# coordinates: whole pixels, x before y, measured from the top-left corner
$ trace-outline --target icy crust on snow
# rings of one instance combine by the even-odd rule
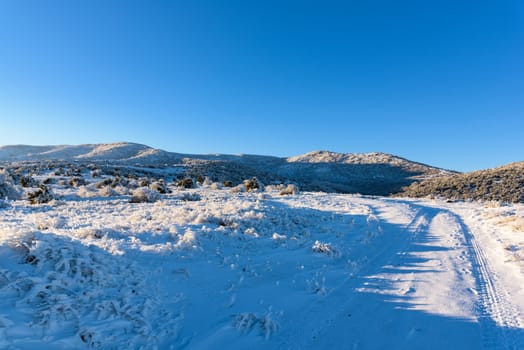
[[[523,298],[521,226],[522,206],[486,207],[482,204],[394,199],[333,194],[292,192],[283,197],[277,187],[267,186],[264,192],[241,192],[208,184],[192,189],[172,188],[172,193],[157,193],[154,200],[133,203],[131,191],[117,190],[121,182],[107,195],[85,196],[96,188],[50,185],[57,197],[51,202],[30,206],[27,201],[9,200],[0,209],[0,347],[8,349],[56,348],[147,349],[246,349],[306,349],[329,348],[359,349],[402,348],[516,349],[523,345]]]

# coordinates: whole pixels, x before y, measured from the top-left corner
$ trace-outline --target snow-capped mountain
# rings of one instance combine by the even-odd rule
[[[101,144],[69,145],[47,146],[38,146],[20,145],[4,146],[0,147],[0,161],[25,161],[48,160],[61,160],[68,161],[79,160],[130,161],[136,159],[140,159],[157,156],[166,152],[143,145],[134,143],[120,142],[121,143]]]
[[[163,167],[177,166],[186,169],[188,175],[208,177],[216,181],[232,181],[237,184],[247,178],[257,177],[265,183],[286,182],[296,183],[307,190],[372,194],[390,194],[398,191],[404,186],[411,184],[414,180],[448,173],[450,172],[385,153],[347,154],[324,151],[317,151],[298,156],[286,158],[256,155],[194,155],[169,152],[134,143],[121,142],[109,144],[91,144],[71,146],[32,146],[20,145],[0,147],[0,161],[16,162],[47,161],[88,162],[115,162],[123,165]]]

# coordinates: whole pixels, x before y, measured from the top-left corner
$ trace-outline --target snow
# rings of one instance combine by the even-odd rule
[[[294,157],[290,157],[286,160],[289,162],[323,163],[330,163],[334,162],[352,164],[365,164],[388,163],[395,163],[399,164],[406,160],[389,154],[377,152],[367,153],[346,154],[322,150],[323,151],[315,151]]]
[[[184,172],[186,177],[205,176],[219,182],[231,181],[235,186],[254,176],[264,185],[293,184],[303,190],[328,192],[357,193],[372,195],[389,195],[401,191],[402,187],[410,184],[415,180],[450,174],[448,171],[385,153],[345,154],[325,151],[317,151],[299,156],[286,158],[257,155],[213,155],[183,154],[166,151],[135,143],[119,142],[120,143],[50,146],[30,146],[20,145],[0,147],[0,166],[14,167],[19,166],[26,167],[32,164],[35,168],[44,164],[57,167],[80,166],[95,164],[106,167],[146,168],[150,171],[169,168],[179,173]],[[293,194],[293,188],[287,189]]]
[[[127,349],[310,349],[329,348],[352,349],[524,349],[524,207],[520,205],[496,205],[304,192],[283,196],[269,185],[263,193],[238,192],[212,185],[160,195],[152,202],[130,203],[131,193],[86,195],[91,185],[79,189],[52,188],[59,198],[46,204],[31,205],[25,200],[7,200],[0,208],[0,347],[5,349],[74,348]]]
[[[0,160],[9,161],[54,160],[70,161],[75,160],[96,160],[127,161],[137,159],[156,157],[163,151],[153,149],[145,145],[125,142],[117,142],[119,143],[103,144],[67,145],[51,146],[29,146],[25,145],[5,146],[0,147]]]

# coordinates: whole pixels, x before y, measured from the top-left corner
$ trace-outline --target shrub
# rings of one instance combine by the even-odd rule
[[[40,204],[47,203],[54,199],[54,196],[50,190],[46,185],[40,185],[39,189],[37,191],[29,193],[28,195],[28,199],[31,205],[32,204]]]
[[[10,175],[4,170],[0,170],[0,199],[16,199],[20,198],[20,192],[15,186]]]
[[[197,193],[183,193],[183,195],[178,198],[183,201],[197,201],[201,200],[201,196]]]
[[[69,180],[69,185],[73,187],[76,187],[83,186],[87,185],[87,183],[85,179],[81,177],[74,177]]]
[[[124,187],[128,185],[129,184],[129,180],[125,178],[119,176],[115,176],[115,177],[111,183],[111,187],[114,188],[118,186],[124,186]]]
[[[524,202],[524,162],[514,163],[498,168],[484,170],[462,174],[457,174],[446,176],[427,179],[414,183],[409,186],[404,188],[398,195],[404,195],[414,197],[444,198],[450,200],[477,200],[490,201],[515,202]]]
[[[217,182],[212,182],[214,183],[211,183],[209,187],[211,188],[209,189],[216,190],[221,189],[223,185],[222,184]]]
[[[241,193],[246,191],[246,186],[245,188],[244,184],[240,184],[236,186],[231,188],[230,191],[232,193]]]
[[[297,186],[293,184],[289,184],[278,193],[281,195],[295,195],[299,193],[299,191],[298,186]]]
[[[106,197],[111,197],[118,196],[119,194],[116,190],[111,187],[104,187],[100,189],[99,188],[98,194],[99,196]]]
[[[258,333],[263,336],[267,339],[272,335],[278,331],[279,327],[278,323],[274,320],[270,311],[264,315],[260,316],[254,313],[243,313],[235,315],[233,319],[233,327],[237,329],[240,333],[248,333],[253,330],[258,328]]]
[[[30,176],[22,176],[20,180],[20,185],[25,188],[30,187],[36,187],[38,186],[38,182],[33,178]]]
[[[160,193],[157,191],[155,191],[145,187],[142,187],[137,189],[132,192],[132,198],[130,199],[130,203],[151,203],[155,202],[160,199]]]
[[[331,257],[337,257],[340,255],[337,249],[330,244],[331,243],[323,243],[317,240],[316,242],[315,240],[313,247],[312,246],[312,251],[316,253],[322,253],[327,255]]]
[[[203,184],[205,180],[203,176],[201,175],[197,175],[196,180],[197,183],[202,184]]]
[[[260,183],[256,177],[254,177],[252,178],[244,181],[244,186],[247,192],[255,192],[263,189],[263,185]]]
[[[163,180],[158,180],[160,181],[155,182],[150,185],[149,186],[150,189],[158,192],[162,194],[170,193],[169,192],[169,190],[165,184]]]
[[[192,179],[190,178],[185,178],[179,181],[178,181],[176,185],[179,187],[183,187],[184,188],[189,189],[194,187],[194,183]]]
[[[100,189],[111,184],[112,183],[112,179],[108,178],[105,179],[96,183],[96,188]]]
[[[52,177],[48,178],[46,178],[42,183],[46,185],[52,184],[56,184],[57,183],[57,179]]]

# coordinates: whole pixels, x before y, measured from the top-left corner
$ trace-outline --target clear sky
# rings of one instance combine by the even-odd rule
[[[490,167],[524,159],[524,4],[523,0],[428,1],[376,0],[316,1],[224,0],[148,1],[74,0],[54,1],[0,0],[0,144],[72,144],[131,141],[174,152],[195,153],[248,153],[289,156],[320,149],[342,152],[387,152],[432,165],[464,171]]]

